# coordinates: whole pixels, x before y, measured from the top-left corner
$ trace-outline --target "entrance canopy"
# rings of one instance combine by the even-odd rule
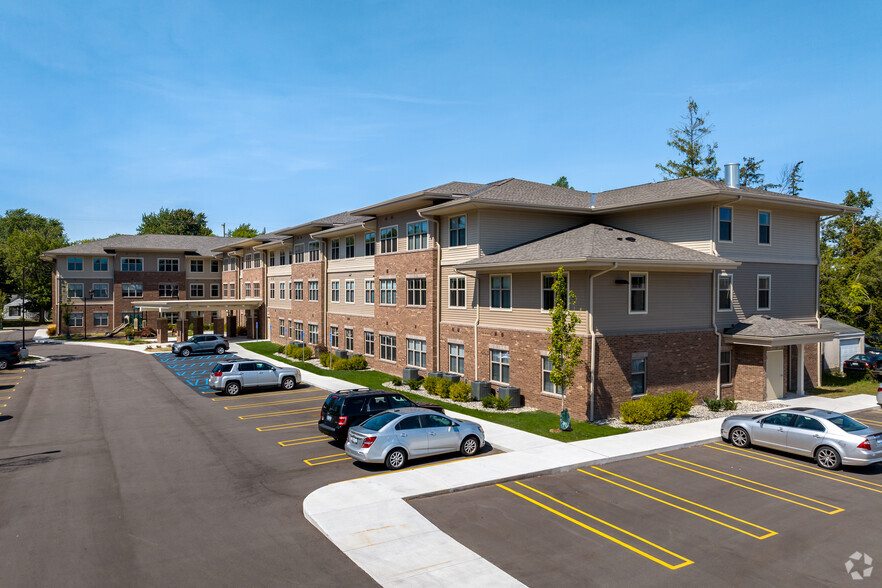
[[[263,302],[259,299],[224,299],[220,300],[179,300],[143,302],[134,306],[135,310],[146,311],[171,312],[194,312],[198,311],[209,312],[218,312],[242,310],[251,310],[259,308]]]
[[[725,329],[723,333],[723,339],[726,343],[767,347],[771,347],[831,341],[836,336],[834,332],[821,329],[787,320],[770,317],[766,315],[754,315],[729,328]]]

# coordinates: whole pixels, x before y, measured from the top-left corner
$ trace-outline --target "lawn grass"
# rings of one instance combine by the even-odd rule
[[[825,372],[822,377],[822,385],[816,388],[808,389],[806,394],[832,398],[837,398],[859,394],[866,394],[875,395],[878,389],[879,383],[875,378],[862,374],[850,374],[836,375],[831,373]]]
[[[571,420],[572,431],[550,432],[559,427],[560,415],[543,411],[537,411],[518,413],[493,412],[470,409],[454,404],[446,402],[439,398],[410,392],[402,393],[413,401],[427,401],[440,405],[445,409],[564,442],[575,441],[625,433],[628,429],[596,425],[581,421]],[[356,385],[376,389],[383,389],[400,392],[382,385],[392,379],[392,375],[374,370],[349,371],[324,369],[305,362],[288,360],[275,355],[281,348],[278,344],[267,342],[250,342],[240,344],[246,349],[294,366],[302,370],[351,382]]]

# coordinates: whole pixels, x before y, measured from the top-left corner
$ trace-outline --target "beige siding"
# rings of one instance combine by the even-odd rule
[[[365,279],[374,277],[374,271],[356,271],[332,273],[328,275],[328,282],[325,290],[328,300],[328,313],[345,314],[373,317],[375,304],[365,304],[364,293]],[[352,279],[355,283],[355,303],[345,303],[345,282]],[[340,302],[330,302],[330,282],[336,280],[340,281]],[[375,296],[378,301],[379,296],[376,290],[378,284],[375,279]],[[398,297],[402,296],[401,285],[399,284]],[[305,291],[304,297],[308,297],[308,291]],[[305,282],[304,288],[308,288]]]
[[[474,259],[481,256],[479,244],[470,244],[462,247],[446,248],[441,248],[441,264],[448,266],[453,265]]]
[[[483,255],[487,255],[583,224],[587,221],[586,217],[578,215],[558,214],[541,214],[534,211],[481,210],[479,214],[480,247]]]
[[[460,274],[456,274],[451,267],[442,267],[441,273],[442,277],[441,282],[441,322],[473,325],[476,317],[475,280],[471,275]],[[463,309],[449,307],[449,278],[453,275],[461,275],[465,276],[466,286],[466,302],[467,308]]]
[[[786,209],[778,209],[738,204],[733,206],[733,242],[716,242],[717,251],[721,256],[740,261],[751,261],[771,263],[806,264],[817,264],[817,214]],[[771,245],[758,245],[758,214],[760,210],[771,212]]]
[[[97,282],[112,282],[115,268],[115,259],[113,255],[88,257],[73,255],[59,257],[57,263],[57,273],[60,278],[73,283],[86,279]],[[67,257],[83,257],[83,271],[67,271]],[[93,264],[94,257],[102,257],[107,258],[108,271],[94,271]]]
[[[466,240],[467,246],[477,246],[479,239],[479,220],[477,211],[473,211],[465,213],[466,219]],[[449,231],[450,223],[450,219],[464,215],[458,214],[442,217],[440,219],[440,231],[439,240],[442,248],[450,251],[451,255],[455,255],[465,247],[457,247],[450,250],[450,235]]]
[[[291,265],[286,265],[267,267],[267,277],[280,277],[291,278]]]
[[[713,234],[715,218],[712,205],[698,205],[680,206],[606,215],[597,219],[599,223],[660,240],[666,241],[706,253],[713,253]]]
[[[414,222],[426,221],[427,220],[419,216],[415,210],[389,215],[378,216],[375,223],[376,229],[377,245],[376,250],[379,255],[381,248],[379,238],[381,229],[391,226],[397,226],[398,230],[398,235],[397,252],[408,252],[407,227],[409,223]],[[428,235],[427,242],[427,248],[430,249],[434,248],[436,227],[434,222],[428,219],[427,224]]]
[[[798,321],[813,321],[816,313],[817,289],[816,266],[807,265],[744,263],[736,270],[728,273],[732,276],[733,304],[734,312],[717,312],[717,326],[728,327],[742,319],[759,313],[779,318]],[[757,311],[757,277],[761,274],[771,275],[770,310]]]
[[[211,266],[212,258],[184,258],[184,263],[182,268],[186,273],[186,279],[191,280],[202,280],[215,281],[220,279],[221,275],[221,268],[219,264],[219,271],[215,272],[211,272]],[[190,272],[191,267],[190,260],[203,260],[203,272]]]

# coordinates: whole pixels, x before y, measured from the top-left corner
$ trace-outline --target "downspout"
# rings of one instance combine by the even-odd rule
[[[715,395],[717,399],[721,399],[721,384],[720,361],[722,342],[722,335],[716,324],[716,290],[717,274],[715,270],[711,272],[712,278],[712,293],[711,297],[712,309],[712,326],[717,339],[717,363],[716,386]],[[719,253],[716,249],[717,223],[718,214],[712,214],[711,244],[712,248],[712,254],[719,257]],[[722,204],[731,204],[740,201],[744,196],[739,195],[730,200]],[[719,210],[720,206],[717,206],[713,209],[715,213]],[[734,226],[734,211],[732,221]]]
[[[478,303],[475,305],[476,315],[473,325],[474,345],[474,379],[475,381],[479,380],[478,355],[478,329],[480,322],[480,293],[478,272],[476,269],[473,276],[475,281],[474,290],[474,296]],[[454,268],[457,273],[469,276],[465,271]]]
[[[436,272],[435,321],[434,327],[435,333],[435,341],[434,343],[435,351],[434,355],[436,371],[441,371],[440,354],[440,344],[441,300],[442,290],[440,256],[441,258],[440,237],[440,223],[437,219],[425,217],[422,212],[418,210],[417,213],[420,217],[435,224],[436,228],[434,242],[434,248],[436,251]]]
[[[594,421],[594,416],[596,377],[596,332],[594,328],[594,312],[593,308],[594,298],[594,279],[617,268],[620,263],[614,262],[612,266],[598,273],[592,275],[589,279],[589,320],[588,324],[591,337],[590,381],[589,402],[589,421]]]

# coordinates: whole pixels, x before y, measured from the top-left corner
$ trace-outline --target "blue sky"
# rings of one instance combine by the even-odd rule
[[[675,155],[666,145],[669,128],[678,124],[691,95],[709,116],[720,164],[750,156],[765,160],[766,180],[776,180],[784,166],[803,159],[803,196],[839,202],[847,189],[867,188],[882,202],[880,79],[882,2],[709,2],[328,1],[232,2],[0,2],[0,17],[0,210],[19,207],[62,220],[71,240],[135,232],[143,213],[181,206],[205,213],[215,233],[247,221],[259,230],[281,228],[455,180],[483,183],[509,177],[549,183],[564,174],[577,189],[597,191],[661,180],[654,165]]]

